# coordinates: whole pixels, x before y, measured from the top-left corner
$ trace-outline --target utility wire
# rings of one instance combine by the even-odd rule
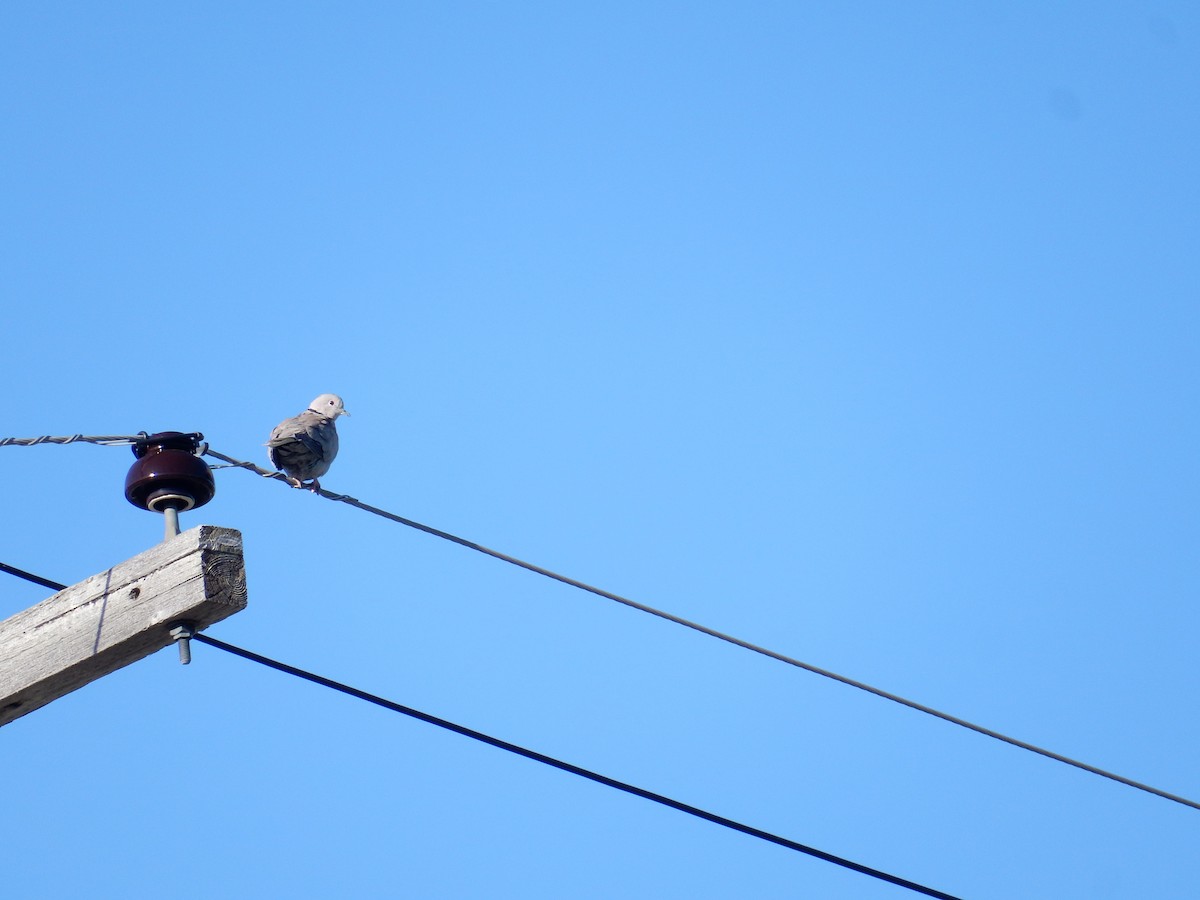
[[[76,434],[69,436],[42,436],[31,438],[0,438],[0,447],[7,446],[31,446],[43,444],[68,444],[78,442],[115,446],[133,444],[138,442],[144,435],[125,436],[88,436]]]
[[[327,499],[337,501],[462,546],[562,583],[685,627],[744,649],[860,690],[1007,744],[1200,811],[1200,803],[1100,768],[1010,736],[860,681],[853,679],[722,632],[701,624],[560,574],[452,534],[364,503],[350,496],[321,489],[315,492]],[[1,438],[0,446],[12,445],[27,446],[44,443],[66,444],[78,441],[113,444],[137,442],[141,437],[92,437],[77,435],[71,437]],[[242,468],[287,484],[287,478],[280,472],[271,471],[250,462],[234,459],[204,445],[203,453],[227,463],[229,467]]]
[[[215,639],[197,632],[192,639],[279,671],[331,689],[472,739],[601,784],[660,804],[748,835],[931,897],[958,900],[952,895],[852,861],[739,822],[500,739],[344,684]]]
[[[452,542],[551,579],[658,617],[736,646],[860,690],[1016,747],[1183,805],[1200,810],[1200,803],[1125,777],[1010,736],[860,681],[833,672],[684,618],[563,575],[460,537],[364,503],[352,497],[321,489],[316,492],[327,499],[345,503],[376,515]],[[235,467],[243,468],[288,483],[283,473],[269,471],[252,463],[234,459],[207,447],[206,453]]]
[[[56,591],[65,589],[66,585],[60,584],[4,563],[0,563],[0,571],[17,577],[33,583]]]
[[[622,791],[632,794],[746,834],[932,897],[959,900],[954,896],[735,821],[664,796],[611,778],[397,703],[218,640],[197,632],[192,635],[191,639],[277,670],[490,745]],[[48,588],[63,591],[67,586],[1,563],[0,570]]]

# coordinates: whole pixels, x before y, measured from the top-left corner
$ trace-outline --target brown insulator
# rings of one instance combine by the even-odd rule
[[[198,433],[161,432],[151,435],[144,434],[132,448],[137,459],[128,472],[125,484],[125,496],[134,506],[160,513],[170,509],[182,511],[199,507],[209,502],[215,494],[215,482],[211,470],[199,455],[203,435]]]

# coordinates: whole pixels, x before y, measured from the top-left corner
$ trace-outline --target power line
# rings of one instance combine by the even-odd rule
[[[56,591],[65,589],[67,586],[41,577],[18,568],[8,565],[4,563],[0,563],[0,571],[17,577],[33,583]]]
[[[112,436],[88,436],[78,434],[69,436],[40,436],[32,438],[0,438],[0,447],[7,446],[33,446],[43,444],[67,444],[79,442],[115,446],[133,444],[138,442],[144,435],[126,436],[122,435]]]
[[[1162,790],[1024,741],[871,685],[828,670],[662,610],[658,609],[492,549],[466,539],[364,503],[352,497],[321,489],[316,492],[327,499],[348,504],[362,510],[457,544],[570,586],[658,617],[744,649],[874,695],[1015,747],[1195,809],[1200,810],[1200,803]],[[243,468],[288,483],[284,475],[206,448],[207,454],[238,468]]]
[[[954,896],[745,824],[520,746],[324,677],[207,636],[197,632],[192,639],[279,671],[328,688],[526,758],[677,810],[751,836],[931,897],[958,900]]]
[[[350,496],[321,489],[315,492],[327,499],[337,501],[473,550],[556,581],[663,619],[744,649],[857,689],[1018,748],[1200,811],[1200,803],[1021,740],[879,688],[786,655],[673,614],[644,604],[481,545],[477,543],[362,502]],[[12,445],[27,446],[44,443],[64,444],[79,441],[105,444],[134,443],[142,436],[118,436],[100,437],[75,435],[70,437],[0,438],[0,446]],[[227,456],[204,445],[202,452],[226,463],[231,467],[241,468],[289,484],[282,472],[269,471],[253,463]]]
[[[932,897],[959,900],[954,896],[820,850],[672,799],[451,722],[321,676],[235,646],[199,633],[193,633],[192,639],[277,670],[507,751],[669,807],[743,833]],[[48,588],[63,591],[67,586],[0,562],[0,570]]]

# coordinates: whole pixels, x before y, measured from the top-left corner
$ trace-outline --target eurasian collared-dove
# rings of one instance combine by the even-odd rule
[[[338,451],[338,439],[335,423],[338,416],[350,414],[344,409],[342,398],[334,394],[322,394],[312,401],[307,410],[296,416],[285,420],[274,428],[267,443],[269,459],[276,469],[284,471],[290,483],[297,488],[306,487],[315,492],[321,489],[318,478],[327,472]],[[305,486],[304,482],[311,479],[311,483]]]

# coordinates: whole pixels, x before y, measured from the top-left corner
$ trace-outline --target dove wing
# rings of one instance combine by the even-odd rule
[[[332,459],[332,455],[336,453],[336,436],[331,447],[329,437],[325,434],[332,423],[324,417],[312,411],[307,411],[297,416],[282,422],[274,428],[267,443],[269,459],[277,469],[310,469]]]

